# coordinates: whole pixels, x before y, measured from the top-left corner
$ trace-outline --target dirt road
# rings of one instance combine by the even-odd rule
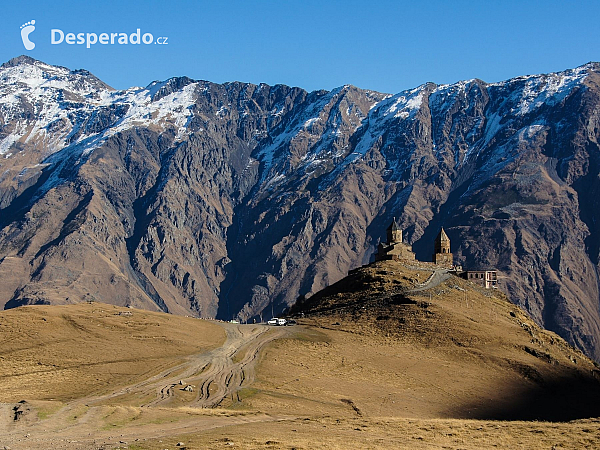
[[[418,292],[433,288],[437,286],[446,280],[451,276],[448,269],[440,269],[434,271],[430,277],[421,285],[409,291],[410,292]]]
[[[67,404],[44,421],[27,412],[28,404],[21,405],[24,411],[23,420],[15,421],[15,413],[11,404],[0,410],[0,444],[18,448],[111,448],[125,441],[129,442],[163,435],[174,432],[190,432],[239,423],[274,421],[285,418],[253,413],[226,413],[212,408],[241,401],[239,391],[251,384],[254,379],[254,371],[261,349],[270,342],[286,335],[290,330],[285,327],[271,327],[263,325],[247,325],[220,323],[225,329],[227,337],[223,345],[217,349],[189,357],[183,362],[143,381],[104,395],[81,398]],[[112,415],[120,416],[114,431],[106,428]],[[151,422],[160,423],[159,427]]]
[[[254,378],[254,369],[260,349],[266,344],[286,334],[287,329],[283,327],[270,327],[262,325],[246,325],[221,323],[227,334],[227,338],[223,346],[209,352],[197,355],[180,364],[137,384],[125,388],[110,394],[94,399],[86,399],[86,401],[103,402],[108,399],[128,395],[144,395],[153,390],[156,394],[155,398],[141,406],[168,406],[173,402],[176,392],[188,389],[196,394],[193,400],[187,399],[183,402],[188,406],[210,408],[220,406],[225,399],[229,398],[234,402],[239,400],[238,391],[252,382]]]

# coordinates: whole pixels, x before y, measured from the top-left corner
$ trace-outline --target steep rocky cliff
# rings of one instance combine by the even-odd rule
[[[182,77],[117,92],[86,71],[73,71],[20,56],[0,67],[0,277],[0,303],[7,308],[30,303],[69,303],[89,299],[205,317],[250,318],[272,308],[277,313],[301,295],[309,295],[342,278],[349,269],[367,262],[390,220],[395,216],[420,259],[430,259],[434,238],[442,224],[449,235],[456,259],[465,266],[498,268],[504,289],[539,322],[600,360],[599,268],[600,248],[600,154],[598,144],[600,118],[600,66],[594,63],[560,73],[521,77],[492,85],[476,79],[449,85],[427,84],[392,96],[349,86],[310,93],[298,88],[237,83],[215,84]]]

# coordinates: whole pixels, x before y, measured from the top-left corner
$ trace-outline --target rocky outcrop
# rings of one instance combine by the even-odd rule
[[[491,85],[477,79],[441,87],[430,83],[392,96],[348,86],[309,93],[297,88],[239,83],[214,84],[182,77],[116,92],[85,71],[73,71],[21,57],[3,65],[0,71],[0,214],[0,303],[9,307],[34,303],[68,303],[90,299],[198,316],[249,319],[272,309],[277,313],[301,296],[308,296],[342,278],[352,268],[367,262],[394,215],[420,260],[430,260],[435,236],[443,225],[452,242],[455,261],[471,268],[494,267],[500,271],[503,288],[539,322],[600,360],[600,331],[598,265],[600,256],[598,202],[600,167],[598,142],[600,101],[599,68],[595,63],[557,74],[522,77]]]

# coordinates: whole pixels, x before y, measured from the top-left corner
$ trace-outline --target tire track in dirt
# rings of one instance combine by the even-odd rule
[[[273,327],[262,325],[246,325],[219,323],[226,330],[226,340],[222,346],[207,352],[188,357],[178,365],[170,367],[145,380],[104,395],[93,395],[72,401],[55,413],[46,421],[28,425],[28,431],[32,434],[31,448],[46,448],[51,441],[54,448],[71,448],[75,442],[84,447],[91,445],[95,448],[99,438],[115,444],[120,440],[109,430],[99,430],[99,425],[104,424],[104,405],[122,396],[137,395],[141,398],[151,396],[155,397],[140,407],[145,408],[156,407],[163,411],[168,407],[217,408],[226,400],[240,402],[239,391],[253,382],[255,366],[261,350],[267,344],[288,334],[290,330],[285,327]],[[253,414],[242,417],[199,416],[202,420],[185,420],[168,425],[162,424],[159,431],[154,425],[148,424],[138,427],[124,427],[119,430],[121,437],[160,436],[168,432],[188,432],[232,424],[282,420],[286,418],[261,414]],[[4,431],[11,444],[19,443],[22,436],[11,419],[0,421],[0,431]],[[194,398],[177,396],[176,390],[192,384],[198,386]],[[8,409],[2,414],[9,419]],[[186,380],[183,386],[179,380]]]
[[[253,330],[249,333],[239,328],[231,333],[233,346],[227,346],[227,353],[212,361],[211,369],[203,374],[203,381],[196,402],[191,406],[208,407],[219,407],[225,399],[230,398],[232,402],[240,401],[239,391],[254,382],[254,368],[257,362],[260,351],[266,344],[285,335],[287,331],[283,328],[272,328],[263,326],[257,331]],[[240,357],[238,362],[233,362],[236,356]]]
[[[184,362],[168,369],[144,381],[126,387],[110,394],[94,398],[94,403],[103,401],[126,394],[148,395],[148,393],[155,392],[155,398],[141,406],[147,407],[158,406],[167,406],[173,399],[177,388],[192,385],[197,393],[194,400],[188,403],[188,406],[210,408],[219,407],[225,399],[229,398],[233,401],[240,401],[238,391],[252,383],[254,379],[254,367],[261,349],[270,342],[287,334],[285,327],[271,327],[263,325],[245,325],[221,323],[226,332],[226,340],[222,346],[211,351],[190,357]],[[180,384],[180,380],[185,380],[184,385]]]

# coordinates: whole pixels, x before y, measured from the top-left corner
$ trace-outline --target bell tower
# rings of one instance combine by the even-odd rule
[[[442,227],[439,233],[434,242],[434,247],[433,262],[436,264],[452,266],[453,264],[453,257],[450,248],[450,240],[445,231]]]

